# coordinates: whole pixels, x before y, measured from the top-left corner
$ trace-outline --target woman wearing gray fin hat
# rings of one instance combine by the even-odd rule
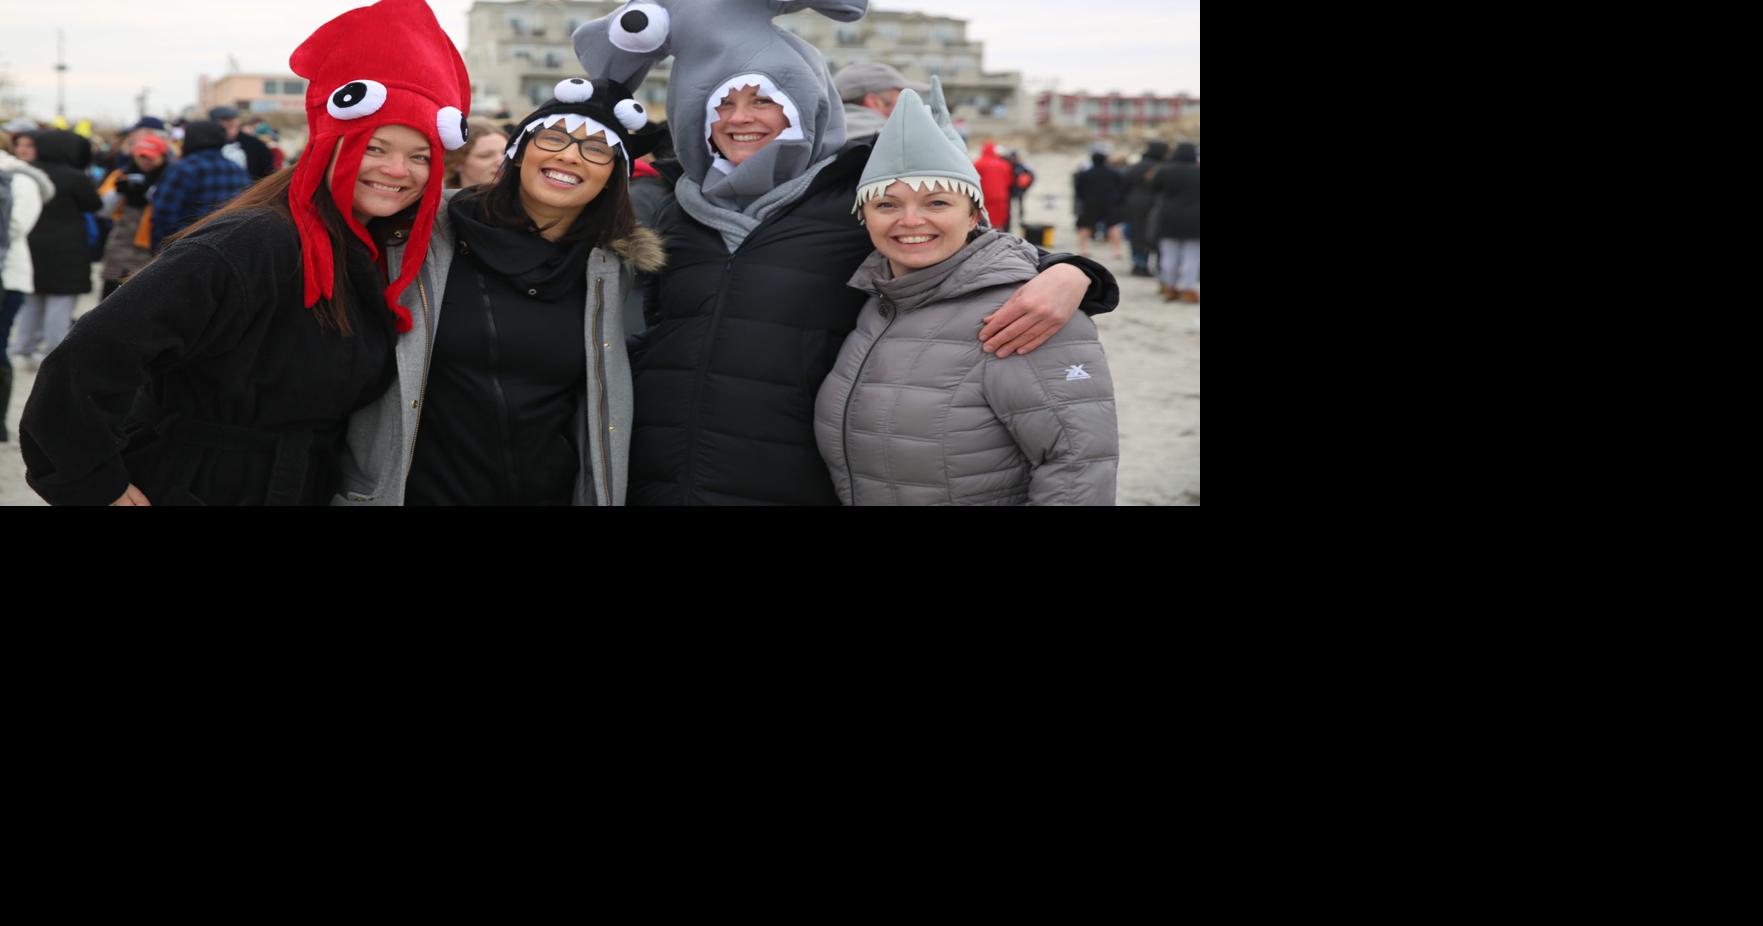
[[[622,304],[636,272],[661,268],[660,238],[635,224],[629,200],[630,165],[653,147],[660,134],[625,88],[611,81],[574,78],[557,83],[554,98],[522,120],[491,185],[446,193],[418,283],[402,297],[421,323],[397,342],[398,385],[351,419],[337,505],[619,505],[624,503],[631,415],[631,386],[622,320]]]
[[[1035,273],[1036,251],[1018,237],[980,226],[984,210],[979,176],[949,122],[935,78],[930,109],[911,90],[903,91],[863,171],[855,206],[876,250],[851,277],[850,287],[870,294],[817,398],[815,417],[816,438],[842,502],[851,505],[1112,505],[1115,497],[1118,435],[1110,371],[1093,323],[1081,316],[1055,334],[1040,351],[1004,358],[986,355],[968,334]]]
[[[673,55],[668,90],[669,121],[684,174],[657,216],[670,264],[652,288],[647,329],[632,354],[636,404],[631,462],[631,503],[658,505],[834,505],[839,498],[814,441],[814,399],[864,301],[846,282],[874,247],[849,212],[869,148],[847,148],[843,108],[824,59],[809,43],[773,24],[773,16],[806,8],[847,23],[863,16],[867,0],[634,0],[576,30],[573,44],[586,71],[637,87],[654,63]],[[1041,270],[972,336],[1000,356],[1031,350],[1063,327],[1079,309],[1107,312],[1119,298],[1112,279],[1099,265],[1043,257]]]

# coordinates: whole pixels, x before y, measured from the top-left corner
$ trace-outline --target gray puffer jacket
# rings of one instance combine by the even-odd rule
[[[816,438],[842,502],[861,505],[1113,505],[1118,459],[1118,432],[1111,375],[1093,321],[1080,314],[1033,353],[1000,359],[983,351],[975,335],[983,321],[1036,273],[1036,251],[1020,238],[990,230],[942,263],[893,280],[883,255],[871,254],[854,275],[849,285],[872,293],[818,395],[815,417]]]
[[[632,237],[592,251],[586,267],[589,301],[584,310],[584,349],[587,362],[586,389],[576,423],[577,447],[584,448],[573,503],[588,506],[623,505],[628,479],[629,436],[633,402],[621,307],[637,271],[659,271],[664,259],[660,237],[640,227]],[[426,258],[416,280],[399,296],[417,324],[414,330],[399,337],[395,348],[398,380],[379,401],[356,412],[349,420],[346,452],[342,455],[340,493],[330,503],[335,506],[402,506],[415,447],[430,356],[457,242],[445,200],[436,216]],[[396,279],[400,273],[402,246],[387,247],[389,279]],[[459,191],[446,191],[448,201]]]

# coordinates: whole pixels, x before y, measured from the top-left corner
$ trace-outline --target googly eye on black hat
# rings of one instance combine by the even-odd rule
[[[586,102],[592,98],[594,89],[592,84],[589,80],[582,78],[571,78],[559,82],[554,89],[554,98],[560,102],[567,103],[577,103]]]

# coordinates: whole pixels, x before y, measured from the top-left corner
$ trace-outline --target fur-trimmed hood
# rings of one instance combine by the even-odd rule
[[[662,237],[650,229],[639,226],[631,236],[612,243],[611,250],[630,263],[634,269],[648,273],[659,272],[665,265],[665,250]]]

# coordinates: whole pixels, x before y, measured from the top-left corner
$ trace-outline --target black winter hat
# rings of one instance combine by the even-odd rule
[[[591,133],[605,130],[608,142],[623,149],[627,176],[634,161],[654,150],[666,132],[666,127],[650,122],[646,110],[621,83],[607,79],[570,78],[559,82],[554,89],[554,97],[515,124],[519,130],[506,153],[508,159],[517,159],[524,147],[540,129],[562,124],[565,131],[572,133],[586,123]]]
[[[188,155],[202,150],[223,148],[228,142],[226,128],[216,122],[202,120],[186,122],[183,144],[183,155]]]

